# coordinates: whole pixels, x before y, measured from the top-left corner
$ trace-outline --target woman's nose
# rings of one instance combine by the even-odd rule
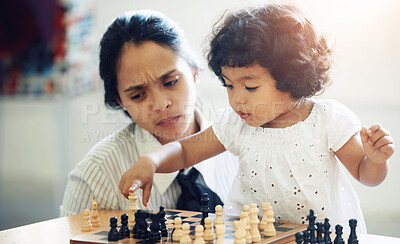
[[[153,100],[151,104],[151,109],[156,112],[162,112],[170,108],[171,104],[171,100],[166,97],[165,95],[159,93],[157,94],[153,94]]]

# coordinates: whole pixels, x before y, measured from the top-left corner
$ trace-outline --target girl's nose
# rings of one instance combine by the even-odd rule
[[[235,104],[242,104],[246,102],[246,98],[244,94],[242,92],[238,91],[234,93],[233,96],[233,100]]]

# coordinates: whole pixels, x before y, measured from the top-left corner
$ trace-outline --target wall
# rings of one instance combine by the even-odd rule
[[[91,147],[100,139],[127,123],[122,114],[108,110],[103,106],[102,89],[99,84],[98,90],[88,94],[70,99],[59,98],[51,99],[0,99],[0,229],[8,228],[56,217],[65,185],[67,174]],[[320,98],[333,98],[345,104],[357,114],[366,126],[378,121],[388,129],[397,143],[400,137],[400,100],[397,93],[400,89],[397,79],[397,72],[400,68],[400,64],[397,60],[400,53],[400,47],[395,44],[400,43],[400,18],[397,14],[400,6],[400,2],[393,0],[380,1],[376,0],[306,0],[298,2],[317,27],[335,43],[335,64],[332,71],[333,83]],[[115,2],[103,0],[98,1],[96,35],[97,41],[114,17],[126,10],[147,8],[161,11],[181,25],[193,47],[201,55],[206,44],[205,37],[210,31],[212,25],[226,8],[235,7],[247,2],[243,0],[163,1],[138,1],[126,0]],[[400,199],[399,192],[400,178],[396,177],[400,170],[400,155],[396,152],[391,161],[390,173],[384,183],[377,187],[372,188],[364,186],[353,180],[353,184],[358,192],[370,233],[396,236],[400,236]],[[206,116],[212,113],[207,112],[227,105],[225,90],[206,68],[201,74],[201,81],[198,85],[200,95],[205,103]]]

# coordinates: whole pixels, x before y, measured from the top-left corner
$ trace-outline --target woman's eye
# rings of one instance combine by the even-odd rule
[[[144,93],[139,93],[139,94],[132,96],[131,99],[134,100],[138,99],[144,96]]]
[[[164,83],[165,88],[166,87],[175,85],[178,81],[178,79]]]
[[[246,85],[246,90],[250,91],[254,91],[259,87],[247,87]]]

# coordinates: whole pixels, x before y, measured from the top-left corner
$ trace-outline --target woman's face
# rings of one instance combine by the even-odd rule
[[[116,67],[118,84],[117,88],[120,98],[119,104],[125,108],[137,125],[150,132],[163,144],[176,140],[194,133],[197,127],[194,118],[194,110],[196,98],[195,82],[197,78],[197,70],[192,69],[184,59],[176,55],[170,48],[163,46],[151,41],[147,41],[138,46],[131,43],[126,43],[123,47]]]

